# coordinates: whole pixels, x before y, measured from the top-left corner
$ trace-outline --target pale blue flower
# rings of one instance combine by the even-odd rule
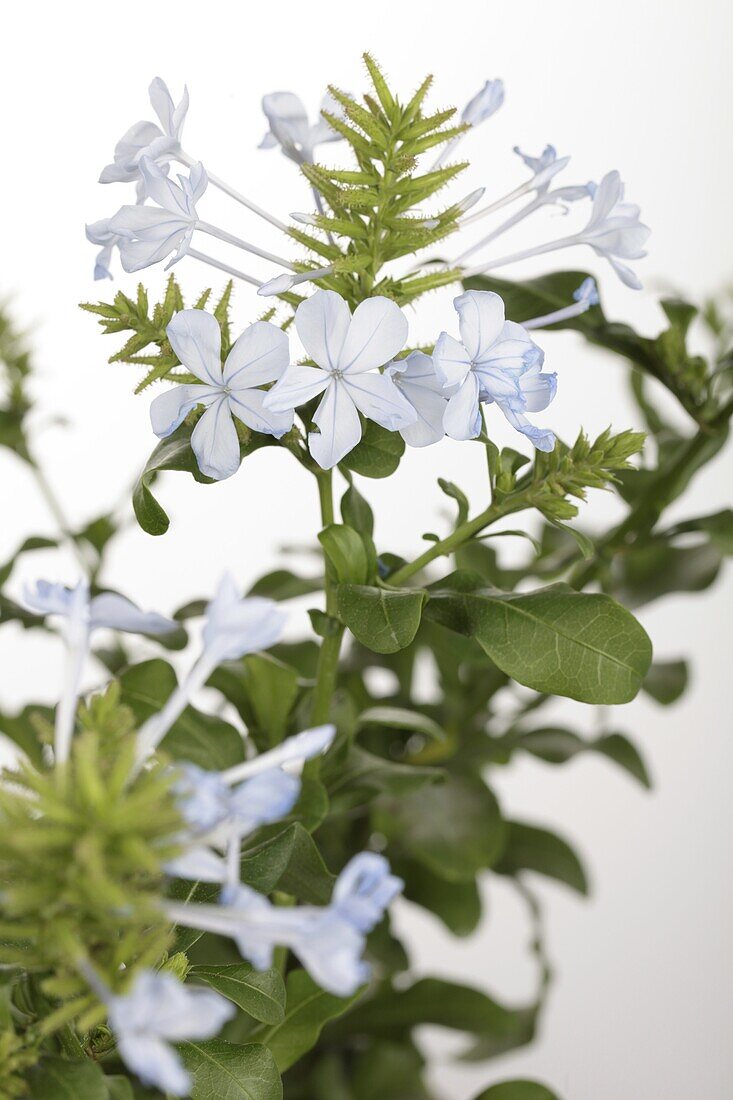
[[[235,660],[247,654],[265,650],[280,640],[287,615],[274,600],[258,597],[242,598],[235,582],[229,574],[224,574],[214,598],[207,606],[203,634],[203,649],[193,666],[168,699],[161,711],[147,720],[138,732],[137,757],[139,767],[154,750],[190,702],[194,694],[204,686],[215,668],[225,660]]]
[[[107,999],[108,1019],[116,1040],[118,1052],[125,1065],[137,1075],[144,1084],[153,1086],[172,1096],[188,1096],[193,1083],[173,1045],[188,1040],[210,1039],[218,1033],[224,1024],[236,1014],[235,1006],[213,990],[184,985],[171,974],[161,971],[145,970],[138,974],[129,992],[125,995],[111,996]]]
[[[115,147],[113,162],[104,168],[99,179],[100,183],[121,182],[138,182],[139,194],[144,191],[144,182],[140,167],[143,156],[155,162],[164,172],[168,171],[170,162],[180,150],[180,139],[189,103],[188,90],[184,88],[183,96],[176,106],[162,78],[156,77],[149,86],[149,98],[160,124],[149,121],[139,121],[127,130]]]
[[[442,379],[437,376],[431,356],[419,351],[413,351],[406,358],[393,361],[385,371],[416,411],[417,417],[415,422],[402,429],[400,433],[407,444],[414,447],[426,447],[443,439],[445,432],[443,424],[447,401]]]
[[[81,681],[90,648],[92,632],[97,629],[108,628],[124,632],[155,635],[169,633],[177,629],[177,624],[161,615],[140,611],[131,601],[120,595],[110,592],[90,598],[88,582],[82,580],[73,588],[41,580],[33,586],[25,586],[22,603],[30,610],[41,615],[61,616],[68,652],[67,673],[63,692],[56,709],[54,746],[56,764],[63,764],[68,758],[72,739]]]
[[[189,250],[193,234],[198,222],[196,204],[206,190],[208,177],[200,162],[191,167],[189,176],[178,175],[179,185],[172,182],[155,162],[146,156],[141,156],[139,167],[145,186],[146,194],[157,205],[124,205],[109,220],[109,230],[118,235],[122,266],[126,272],[134,272],[160,262],[173,252],[173,256],[166,266],[166,270],[181,259]]]
[[[546,191],[552,179],[567,166],[570,160],[569,156],[558,158],[556,148],[548,143],[538,158],[525,154],[518,146],[514,146],[514,152],[518,155],[533,174],[533,178],[530,182],[531,189],[539,193]]]
[[[573,294],[573,298],[577,303],[582,304],[587,308],[600,304],[600,299],[595,279],[591,277],[587,277],[576,290]]]
[[[362,434],[359,412],[391,431],[400,430],[416,420],[415,411],[390,378],[374,370],[390,361],[404,345],[408,328],[406,317],[394,302],[384,297],[373,297],[361,302],[352,316],[345,300],[333,291],[319,290],[299,305],[294,319],[298,335],[315,366],[291,365],[265,398],[264,406],[275,412],[288,412],[326,392],[312,417],[320,432],[309,434],[309,449],[319,465],[325,469],[333,467],[356,446]]]
[[[638,277],[621,259],[640,259],[646,255],[644,246],[651,232],[647,226],[640,222],[640,209],[637,205],[624,202],[624,186],[617,170],[605,175],[595,191],[591,216],[584,230],[577,234],[576,242],[588,244],[599,255],[607,259],[625,285],[633,289],[641,289],[642,285]]]
[[[288,335],[275,325],[262,320],[247,327],[231,349],[222,368],[221,357],[221,327],[214,316],[202,310],[189,309],[178,312],[168,326],[166,332],[170,344],[184,367],[202,381],[197,384],[181,384],[155,398],[150,409],[152,429],[159,438],[165,438],[174,432],[194,407],[204,405],[206,410],[196,425],[191,436],[191,444],[200,470],[207,476],[220,480],[230,477],[239,469],[240,449],[234,416],[253,431],[280,437],[292,427],[294,412],[275,413],[264,406],[266,391],[259,388],[280,378],[290,363]]]
[[[375,853],[361,853],[352,859],[338,878],[331,903],[326,907],[302,906],[290,908],[276,907],[265,897],[245,885],[232,885],[223,890],[221,906],[168,904],[165,909],[171,919],[186,926],[233,937],[243,956],[260,970],[271,966],[275,948],[282,945],[291,949],[316,982],[324,989],[338,996],[350,996],[369,979],[370,970],[362,958],[367,935],[383,917],[385,911],[403,887],[402,881],[391,874],[386,858]]]
[[[501,107],[504,101],[505,91],[503,82],[500,78],[486,81],[482,88],[472,98],[466,105],[461,114],[461,121],[476,126],[490,117]]]
[[[453,300],[459,316],[460,342],[443,331],[436,342],[433,359],[436,372],[450,393],[443,423],[446,433],[455,439],[471,439],[479,435],[481,430],[480,403],[495,401],[510,422],[542,449],[548,449],[549,436],[534,431],[523,416],[524,412],[540,409],[539,394],[549,402],[554,394],[552,376],[539,374],[544,355],[522,326],[505,320],[504,304],[500,296],[492,292],[468,291]],[[521,378],[530,371],[533,381],[522,387]]]
[[[279,145],[285,155],[299,164],[313,162],[315,148],[320,144],[341,140],[341,136],[320,114],[317,123],[310,124],[305,106],[297,95],[291,92],[276,92],[263,96],[262,107],[270,126],[258,148],[269,149]],[[343,108],[330,94],[326,94],[319,109],[337,117],[343,117]]]

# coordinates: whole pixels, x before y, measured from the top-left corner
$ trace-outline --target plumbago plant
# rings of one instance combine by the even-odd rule
[[[206,170],[180,144],[189,97],[175,105],[160,79],[149,90],[159,123],[139,122],[120,141],[101,181],[136,183],[138,201],[86,230],[99,247],[96,276],[108,277],[116,251],[128,272],[188,256],[256,286],[268,310],[241,332],[231,330],[232,281],[214,303],[208,289],[187,309],[174,276],[152,309],[145,288],[85,307],[126,342],[111,358],[143,369],[139,390],[163,382],[149,410],[159,440],[133,491],[136,520],[151,536],[166,533],[170,520],[153,492],[159,473],[177,469],[204,483],[233,476],[256,449],[280,446],[312,476],[321,511],[322,570],[307,577],[282,568],[264,573],[243,597],[231,577],[169,618],[146,612],[104,585],[105,554],[122,521],[114,512],[74,531],[36,461],[28,426],[30,357],[5,315],[0,325],[5,391],[0,437],[35,474],[56,518],[57,536],[26,540],[1,571],[4,586],[21,556],[65,541],[79,558],[81,578],[73,588],[40,580],[17,599],[2,593],[2,621],[62,633],[69,664],[59,702],[0,716],[0,728],[19,750],[0,785],[0,1096],[105,1100],[187,1095],[208,1100],[430,1100],[419,1025],[438,1024],[471,1036],[467,1057],[485,1061],[532,1040],[550,983],[539,902],[525,876],[534,871],[586,893],[584,866],[567,841],[541,827],[505,818],[491,787],[492,771],[525,752],[558,766],[585,752],[600,753],[648,786],[645,762],[614,722],[592,736],[542,722],[541,709],[556,695],[603,707],[627,703],[642,689],[666,705],[685,690],[684,661],[653,663],[650,640],[628,608],[711,585],[733,544],[731,512],[667,523],[664,512],[726,443],[732,401],[729,311],[721,304],[705,307],[710,360],[690,353],[686,336],[698,310],[681,300],[662,301],[668,326],[654,339],[605,318],[593,279],[575,270],[512,283],[492,274],[500,265],[583,244],[607,259],[627,286],[640,285],[625,261],[639,258],[648,233],[614,171],[596,185],[553,186],[569,158],[521,156],[530,176],[509,194],[479,208],[484,189],[432,210],[425,206],[467,167],[452,158],[461,139],[502,105],[503,85],[490,80],[461,113],[426,108],[429,79],[407,100],[398,99],[371,58],[365,58],[371,88],[361,101],[333,87],[314,126],[293,94],[279,92],[263,99],[269,127],[262,147],[280,146],[313,187],[314,210],[283,222]],[[400,891],[460,937],[474,932],[481,918],[480,884],[498,875],[516,887],[527,906],[538,973],[536,997],[521,1005],[500,1004],[482,989],[411,974],[409,950],[390,927],[389,908]],[[445,435],[478,443],[487,465],[486,500],[474,516],[460,486],[441,480],[454,520],[408,560],[377,544],[365,485],[394,474],[406,447],[436,446]],[[530,418],[550,405],[557,385],[534,335],[568,327],[630,364],[633,392],[648,435],[628,430],[565,443]],[[197,209],[211,184],[304,249],[300,258],[278,257],[202,220]],[[547,207],[574,208],[585,203],[591,209],[579,231],[522,252],[482,261],[495,238]],[[425,347],[410,347],[405,307],[442,285],[455,287],[456,327]],[[627,509],[611,530],[582,531],[574,522],[588,489],[613,489]],[[204,234],[284,271],[258,278],[193,247]],[[166,653],[142,660],[135,636],[181,651],[196,617],[204,627],[180,681]],[[479,1100],[547,1100],[555,1094],[536,1081],[490,1082]],[[516,211],[447,264],[453,234],[508,207]],[[312,596],[311,637],[284,643],[285,603]],[[440,688],[431,704],[416,699],[418,660],[431,654]],[[334,170],[315,160],[316,145],[339,140],[347,144],[354,163]],[[676,428],[657,407],[660,383],[676,398],[692,427]],[[491,427],[501,413],[531,453],[495,446]],[[508,568],[493,547],[496,536],[525,536],[527,551]],[[80,690],[89,658],[108,682],[92,694]],[[197,708],[204,685],[224,704],[214,714]],[[374,670],[388,671],[391,687],[376,693]],[[499,521],[522,514],[528,525],[509,529]]]

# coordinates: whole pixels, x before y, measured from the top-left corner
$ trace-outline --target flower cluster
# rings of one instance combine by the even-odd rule
[[[326,724],[303,732],[222,772],[206,770],[184,760],[170,764],[170,792],[179,825],[165,843],[171,854],[161,868],[168,878],[220,885],[219,904],[186,904],[158,898],[159,913],[172,924],[231,936],[244,958],[261,970],[271,966],[275,947],[289,947],[323,989],[347,997],[368,981],[370,970],[363,957],[367,933],[375,927],[403,886],[381,855],[368,851],[352,857],[337,880],[330,905],[279,908],[240,879],[242,840],[263,826],[286,818],[297,802],[301,787],[299,773],[305,762],[327,752],[335,738],[335,726]],[[175,1096],[188,1095],[192,1081],[172,1043],[213,1037],[234,1013],[234,1006],[217,992],[181,982],[173,973],[143,967],[134,971],[128,991],[117,993],[80,946],[70,952],[78,973],[105,1008],[120,1057],[142,1081]],[[137,730],[129,785],[155,761],[157,749],[197,692],[221,663],[262,651],[279,642],[286,617],[272,599],[240,597],[232,578],[225,575],[206,609],[201,653],[165,705]],[[81,681],[93,631],[102,628],[149,634],[170,632],[177,624],[157,614],[143,613],[123,597],[108,592],[90,598],[88,586],[82,582],[72,589],[41,581],[24,593],[27,609],[60,620],[68,651],[68,673],[57,715],[53,770],[63,776],[74,751],[73,739]],[[179,340],[186,340],[186,326],[180,325]]]
[[[626,202],[619,173],[610,171],[599,183],[554,185],[571,160],[548,145],[538,157],[515,150],[531,176],[505,195],[475,210],[486,189],[482,187],[435,216],[418,209],[405,216],[413,201],[393,199],[400,231],[415,238],[398,251],[424,251],[431,241],[469,227],[511,205],[518,209],[448,263],[424,259],[401,282],[389,275],[375,286],[373,254],[360,256],[361,241],[382,242],[381,231],[361,199],[351,212],[348,205],[359,189],[339,190],[343,182],[364,181],[367,205],[386,178],[374,169],[385,119],[371,120],[353,98],[332,88],[322,104],[320,120],[311,124],[300,98],[286,91],[264,96],[263,107],[269,127],[260,147],[278,147],[303,170],[312,186],[317,212],[292,214],[293,222],[310,227],[311,234],[285,223],[211,173],[181,146],[181,133],[188,105],[187,92],[176,106],[164,83],[157,78],[150,87],[151,102],[161,124],[138,122],[120,140],[100,182],[136,182],[137,202],[88,227],[88,237],[103,247],[97,258],[97,274],[107,274],[115,246],[126,271],[136,271],[167,259],[169,266],[186,256],[205,261],[291,306],[306,360],[292,362],[287,333],[270,319],[256,322],[241,335],[223,361],[218,321],[201,310],[181,310],[166,328],[167,341],[184,371],[179,385],[155,399],[150,412],[154,433],[164,440],[196,409],[203,409],[190,438],[200,471],[215,480],[232,476],[240,462],[239,421],[247,430],[280,439],[294,429],[296,413],[305,428],[310,455],[323,470],[338,465],[361,440],[365,419],[401,435],[409,446],[424,447],[448,436],[458,440],[474,439],[484,432],[482,405],[496,404],[511,425],[543,452],[555,447],[554,432],[534,425],[527,415],[545,410],[556,394],[556,374],[542,372],[543,352],[528,334],[531,329],[575,316],[598,302],[594,286],[576,294],[576,302],[520,325],[506,319],[502,300],[491,291],[471,290],[455,298],[461,341],[443,331],[432,348],[408,348],[408,325],[399,302],[414,297],[413,286],[426,289],[460,278],[474,278],[534,256],[584,244],[608,260],[627,286],[641,285],[626,260],[641,258],[649,230],[640,221],[638,207]],[[317,254],[317,266],[278,256],[202,219],[197,209],[210,183]],[[463,166],[442,166],[468,132],[492,116],[504,103],[504,85],[490,79],[463,109],[458,127],[429,131],[423,124],[413,145],[402,139],[406,157],[440,143],[444,147],[424,179],[426,194],[450,181]],[[584,229],[500,258],[479,258],[499,237],[547,207],[568,212],[585,200],[593,204]],[[201,234],[284,269],[284,273],[267,279],[243,271],[192,246]],[[330,172],[314,164],[318,146],[346,139],[360,162],[360,172]],[[319,288],[305,301],[293,295],[294,288],[309,281]],[[174,182],[169,175],[173,162],[189,169]]]

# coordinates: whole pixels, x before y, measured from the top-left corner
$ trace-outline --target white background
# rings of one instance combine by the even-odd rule
[[[434,105],[463,104],[486,77],[502,76],[508,85],[506,107],[463,146],[473,163],[460,192],[483,184],[497,197],[524,178],[512,145],[537,153],[548,140],[574,159],[563,180],[579,183],[618,167],[653,230],[649,258],[639,265],[647,291],[634,295],[594,256],[570,253],[510,272],[520,277],[562,263],[586,266],[599,275],[608,312],[653,334],[662,322],[651,291],[672,286],[698,300],[731,278],[730,6],[721,0],[620,2],[401,4],[374,0],[363,6],[327,2],[255,4],[126,1],[125,5],[27,3],[6,16],[0,84],[4,146],[1,293],[13,295],[19,319],[33,327],[39,369],[39,449],[75,523],[119,501],[152,448],[145,397],[132,397],[135,369],[105,362],[116,347],[75,304],[112,288],[91,283],[92,252],[82,227],[130,200],[126,189],[94,183],[122,130],[148,113],[145,88],[155,74],[163,75],[175,93],[188,81],[192,105],[184,136],[187,150],[277,215],[310,207],[307,187],[281,155],[255,149],[264,129],[258,101],[264,91],[295,88],[315,111],[327,80],[357,92],[364,86],[359,51],[370,48],[405,95],[431,70],[436,76]],[[512,765],[497,781],[505,810],[577,838],[592,869],[593,898],[582,903],[559,887],[542,886],[557,980],[538,1043],[488,1067],[456,1067],[447,1056],[461,1044],[436,1034],[425,1037],[441,1058],[433,1079],[445,1098],[467,1100],[493,1080],[512,1075],[543,1077],[568,1100],[724,1100],[733,1092],[730,855],[730,657],[732,576],[704,595],[663,600],[641,615],[661,659],[691,653],[695,679],[683,704],[665,711],[643,698],[606,720],[642,744],[655,777],[655,792],[647,795],[609,765],[587,758],[561,770],[530,762]],[[159,488],[173,520],[168,537],[153,540],[132,526],[118,546],[105,579],[147,606],[170,611],[191,596],[209,594],[224,567],[244,584],[275,565],[283,543],[308,541],[316,531],[316,493],[283,452],[254,455],[231,482],[208,488],[173,474]],[[493,887],[487,925],[467,941],[450,941],[431,918],[404,906],[399,919],[413,939],[416,970],[468,979],[515,1001],[530,996],[535,975],[527,955],[525,918],[507,888]],[[408,455],[393,480],[366,484],[378,517],[377,540],[397,552],[417,553],[421,533],[445,522],[435,478],[452,477],[480,504],[485,476],[478,447],[448,443]],[[635,424],[621,366],[568,334],[543,336],[549,368],[559,372],[559,397],[541,420],[565,435]],[[61,659],[54,641],[8,629],[2,632],[0,706],[55,696]],[[1,453],[0,561],[24,534],[53,530],[33,483],[18,461]],[[207,195],[205,216],[269,248],[286,249],[276,232],[241,209]],[[730,505],[731,458],[713,463],[695,483],[695,500],[677,508],[679,516]],[[453,322],[449,294],[434,296],[411,321],[411,343],[429,339]],[[190,295],[220,278],[190,260],[177,269]],[[235,298],[238,322],[253,320],[262,308],[252,289],[242,287]],[[594,499],[581,518],[589,528],[615,514],[612,500]],[[73,563],[58,557],[26,568],[73,581]],[[589,709],[567,704],[560,711],[590,733],[599,719]],[[547,238],[566,225],[546,214],[537,228]],[[498,443],[518,442],[494,416],[491,425]],[[155,292],[164,278],[158,270],[146,273],[146,284]],[[534,239],[534,230],[517,236],[517,248]]]

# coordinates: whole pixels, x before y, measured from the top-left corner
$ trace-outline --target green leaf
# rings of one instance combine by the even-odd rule
[[[288,730],[288,720],[299,693],[298,676],[295,670],[267,654],[255,654],[234,662],[227,662],[219,667],[210,677],[209,684],[222,693],[227,700],[235,706],[257,744],[261,749],[273,747],[284,739]]]
[[[389,590],[362,585],[342,584],[336,588],[337,610],[340,619],[357,639],[368,648],[379,653],[393,653],[408,646],[413,640],[420,623],[421,614],[426,595],[423,591],[405,591]]]
[[[716,513],[688,520],[678,524],[666,532],[667,536],[693,532],[702,532],[708,536],[712,545],[722,554],[726,556],[733,556],[733,510],[726,509]]]
[[[365,584],[369,577],[369,560],[364,543],[358,532],[345,524],[330,524],[319,533],[318,537],[336,582],[359,585]]]
[[[689,677],[689,669],[686,661],[682,660],[663,662],[653,662],[645,678],[642,686],[644,691],[662,705],[670,705],[679,699],[687,688]]]
[[[478,989],[435,978],[425,978],[402,990],[384,989],[358,1006],[337,1027],[337,1033],[373,1033],[377,1035],[401,1034],[406,1030],[419,1025],[432,1024],[472,1034],[481,1039],[485,1057],[513,1049],[530,1041],[533,1036],[536,1011],[534,1007],[515,1009],[506,1008]]]
[[[405,450],[405,444],[398,432],[391,432],[372,421],[368,420],[364,429],[361,441],[342,461],[341,465],[358,474],[372,478],[384,478],[394,473]]]
[[[375,829],[385,835],[391,843],[427,868],[437,877],[449,882],[471,882],[480,870],[491,867],[501,855],[505,841],[505,827],[495,797],[479,778],[448,776],[444,782],[397,798],[383,798],[374,806],[373,821]]]
[[[475,930],[480,920],[482,910],[480,897],[475,879],[447,884],[445,879],[433,874],[428,868],[414,860],[392,859],[392,870],[405,881],[405,897],[435,914],[455,936],[468,936]]]
[[[390,706],[373,706],[361,712],[358,718],[358,727],[375,726],[391,728],[420,734],[431,740],[444,741],[447,737],[446,731],[430,717],[418,711]]]
[[[197,965],[192,967],[189,972],[190,977],[204,982],[241,1008],[256,1020],[269,1024],[276,1024],[284,1018],[286,992],[280,972],[274,969],[260,971],[245,962],[235,964],[216,966]]]
[[[192,425],[185,423],[155,448],[147,462],[133,490],[133,506],[138,523],[147,533],[157,536],[164,534],[170,525],[169,517],[152,493],[151,487],[160,472],[171,470],[190,473],[198,483],[211,484],[213,480],[200,473],[191,445]],[[245,442],[240,442],[240,459],[245,457],[262,446],[273,445],[276,441],[271,437],[258,433],[251,433]]]
[[[490,1087],[477,1096],[474,1100],[559,1100],[558,1095],[539,1082],[526,1079],[499,1082]]]
[[[258,579],[249,590],[248,595],[265,597],[279,601],[284,601],[322,590],[324,581],[321,577],[313,578],[302,578],[285,569],[278,569],[267,574]]]
[[[687,547],[674,546],[663,536],[632,547],[614,559],[611,582],[614,594],[625,604],[632,608],[643,606],[666,595],[682,592],[697,592],[707,589],[715,582],[722,564],[721,554],[714,545],[709,544]]]
[[[101,1067],[92,1061],[72,1062],[59,1058],[45,1058],[28,1072],[27,1079],[28,1087],[27,1100],[108,1100],[108,1092]]]
[[[361,995],[361,990],[349,998],[341,998],[322,990],[304,970],[294,970],[287,977],[287,1000],[284,1018],[261,1036],[261,1040],[271,1051],[280,1071],[284,1072],[316,1044],[322,1029],[327,1022],[343,1014]]]
[[[373,536],[374,520],[372,511],[368,503],[352,483],[341,498],[340,507],[343,521],[362,535]]]
[[[244,749],[241,735],[234,727],[222,719],[205,714],[188,705],[161,743],[161,748],[175,759],[188,761],[208,770],[223,770],[244,760]],[[120,675],[121,702],[130,707],[140,723],[161,709],[176,687],[175,671],[164,660],[154,659],[132,666]]]
[[[518,822],[507,822],[506,844],[500,860],[494,869],[500,874],[514,875],[527,869],[562,882],[583,895],[588,894],[588,883],[584,869],[577,855],[565,840],[550,831]]]
[[[271,1052],[259,1044],[240,1046],[215,1039],[202,1042],[185,1042],[178,1046],[186,1068],[193,1078],[192,1100],[281,1100],[283,1094],[281,1080]]]
[[[135,1100],[135,1094],[130,1079],[121,1075],[105,1076],[105,1082],[108,1094],[107,1100]]]
[[[321,775],[326,784],[333,811],[354,807],[372,799],[375,793],[387,793],[401,796],[441,780],[443,774],[439,769],[391,761],[371,753],[356,745],[350,745],[345,757],[328,761],[322,766]]]
[[[587,741],[568,729],[552,727],[546,727],[520,733],[516,737],[516,743],[518,747],[551,764],[562,764],[580,754],[588,752],[597,752],[614,761],[647,788],[651,786],[649,774],[643,759],[631,741],[620,733],[611,733]]]
[[[335,877],[329,872],[311,836],[301,824],[296,822],[252,849],[245,852],[241,862],[242,881],[264,894],[268,894],[277,888],[309,904],[324,905],[329,902]]]
[[[561,584],[532,592],[506,593],[481,587],[478,576],[455,572],[431,590],[426,616],[459,633],[474,636],[493,662],[514,680],[538,692],[566,696],[588,703],[616,704],[630,701],[638,692],[651,662],[651,642],[641,626],[626,609],[607,596],[577,592]]]
[[[32,704],[25,707],[16,715],[10,715],[0,712],[0,732],[21,748],[27,755],[34,765],[41,766],[43,759],[43,744],[39,736],[38,718],[50,724],[54,721],[51,708]]]

